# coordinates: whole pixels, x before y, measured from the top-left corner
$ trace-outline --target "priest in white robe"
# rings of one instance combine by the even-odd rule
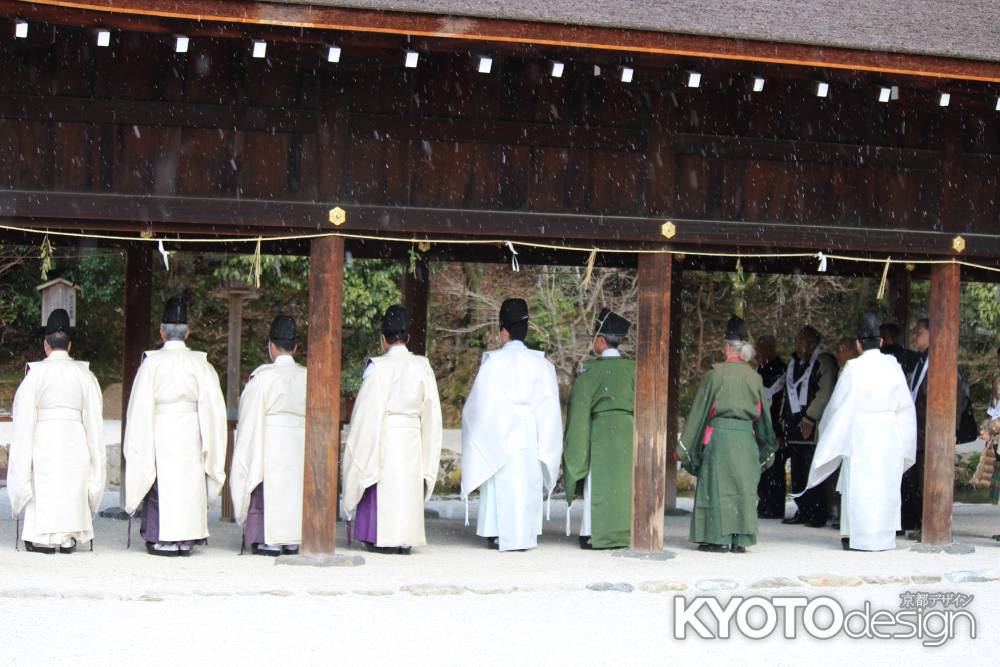
[[[218,497],[225,479],[225,458],[227,438],[226,408],[217,373],[204,352],[191,351],[185,344],[188,333],[186,305],[181,297],[173,297],[166,304],[159,332],[164,342],[162,349],[146,352],[134,381],[129,401],[123,447],[126,460],[125,485],[125,510],[132,516],[142,502],[142,532],[149,554],[161,556],[189,556],[193,544],[204,544],[208,536],[207,507]]]
[[[528,308],[524,299],[508,299],[503,303],[499,313],[501,349],[485,353],[478,373],[462,412],[462,496],[467,501],[470,493],[479,488],[480,494],[476,533],[487,539],[488,546],[505,552],[535,548],[543,527],[543,491],[551,495],[559,474],[563,437],[558,385],[554,365],[545,358],[543,352],[529,349],[524,343],[528,328]]]
[[[304,469],[304,439],[307,375],[306,368],[295,362],[294,355],[297,349],[295,320],[288,315],[278,315],[272,322],[269,333],[268,350],[272,363],[259,366],[251,375],[239,401],[239,415],[229,481],[236,522],[244,528],[244,549],[248,544],[253,554],[273,556],[297,553],[301,542]]]
[[[838,380],[821,422],[816,452],[811,466],[807,488],[817,487],[840,466],[841,471],[837,490],[841,493],[841,513],[840,526],[843,549],[877,551],[895,548],[896,531],[901,527],[900,482],[904,471],[914,464],[916,453],[916,419],[914,405],[902,368],[895,358],[880,352],[879,321],[871,313],[863,317],[858,333],[858,345],[860,356],[847,362]]]
[[[369,359],[351,417],[350,428],[343,459],[343,507],[348,516],[354,515],[354,536],[370,550],[381,553],[410,554],[412,547],[425,546],[424,504],[431,496],[437,480],[442,440],[442,417],[436,379],[427,358],[407,351],[409,316],[401,306],[393,305],[385,312],[381,325],[383,355]]]
[[[28,551],[46,553],[72,553],[79,542],[93,541],[93,517],[100,507],[106,480],[106,455],[103,438],[102,394],[97,380],[86,362],[73,360],[69,355],[71,349],[70,320],[66,310],[56,309],[49,315],[44,336],[45,360],[28,364],[25,377],[17,389],[13,405],[14,434],[9,453],[7,488],[14,518],[24,512],[23,540]]]

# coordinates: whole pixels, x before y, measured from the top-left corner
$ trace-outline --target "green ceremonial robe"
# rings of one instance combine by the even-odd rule
[[[564,441],[563,465],[567,503],[580,494],[589,471],[591,475],[592,541],[593,548],[625,547],[630,545],[632,480],[633,422],[635,387],[635,361],[620,357],[603,357],[587,361],[584,370],[575,382],[570,395]]]
[[[745,362],[728,361],[715,365],[702,380],[680,439],[679,448],[683,467],[697,478],[694,508],[690,530],[690,540],[697,543],[749,546],[755,544],[758,527],[757,514],[757,487],[761,472],[776,449],[776,440],[770,416],[769,402],[759,374]]]

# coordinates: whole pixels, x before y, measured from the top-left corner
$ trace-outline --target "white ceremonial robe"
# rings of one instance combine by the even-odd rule
[[[437,480],[442,442],[442,415],[435,375],[426,357],[411,353],[403,346],[393,346],[383,355],[371,358],[353,409],[343,461],[343,508],[349,515],[356,509],[366,489],[375,483],[377,498],[377,547],[425,546],[424,504],[431,496]]]
[[[521,550],[535,547],[543,524],[543,490],[551,494],[559,475],[563,439],[560,403],[555,369],[542,352],[529,349],[521,341],[511,341],[498,350],[485,353],[477,376],[462,412],[462,497],[467,500],[472,491],[480,489],[477,534],[484,537],[498,537],[500,550]]]
[[[259,484],[264,484],[264,523],[265,543],[272,545],[296,545],[301,543],[304,469],[304,437],[306,402],[307,372],[305,367],[296,363],[291,355],[280,355],[270,364],[262,365],[252,373],[241,396],[234,450],[229,480],[236,521],[241,527],[246,521],[251,495]]]
[[[818,486],[841,465],[841,471],[837,489],[842,494],[840,526],[842,536],[850,538],[850,548],[869,551],[895,549],[895,533],[901,526],[901,508],[900,485],[903,472],[914,464],[916,452],[916,420],[914,404],[903,371],[894,357],[875,350],[867,350],[859,357],[848,361],[840,375],[819,427],[819,438],[809,475],[808,488]]]
[[[155,481],[158,486],[159,508],[159,542],[171,542],[199,540],[208,537],[207,507],[219,494],[225,479],[225,459],[227,440],[226,409],[217,374],[204,352],[190,351],[182,341],[167,341],[160,350],[146,352],[135,379],[129,401],[123,447],[126,460],[125,489],[125,510],[130,514],[134,513]]]
[[[18,387],[13,404],[13,420],[14,434],[9,453],[7,485],[13,517],[25,512],[22,539],[39,545],[59,545],[70,538],[85,542],[93,539],[93,514],[99,510],[106,481],[106,453],[103,441],[102,393],[97,380],[85,362],[73,360],[66,351],[56,350],[43,361],[29,363],[25,378]]]

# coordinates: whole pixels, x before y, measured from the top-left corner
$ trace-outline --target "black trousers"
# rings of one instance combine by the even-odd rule
[[[815,445],[789,444],[788,446],[791,465],[792,489],[794,493],[799,493],[807,486],[810,467],[815,451]],[[825,522],[828,517],[828,511],[825,485],[821,484],[795,499],[798,509],[799,516],[807,522]]]
[[[784,518],[786,493],[786,473],[787,449],[782,448],[776,451],[773,466],[762,472],[758,486],[758,514],[765,518]]]
[[[920,530],[922,526],[922,507],[924,468],[924,449],[917,449],[915,464],[904,472],[901,481],[901,525],[903,530]]]

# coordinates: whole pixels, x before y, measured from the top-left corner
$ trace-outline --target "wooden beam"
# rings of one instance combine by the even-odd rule
[[[335,553],[338,496],[340,438],[340,376],[341,370],[344,243],[342,238],[329,237],[312,240],[310,257],[307,400],[306,414],[302,552],[304,556],[327,556]]]
[[[241,0],[174,0],[167,2],[144,0],[25,0],[6,10],[31,19],[68,23],[88,21],[93,25],[115,22],[125,29],[139,29],[143,23],[152,27],[165,18],[203,23],[224,22],[262,28],[272,27],[295,28],[301,31],[330,30],[490,43],[500,45],[529,45],[617,52],[636,55],[653,54],[851,70],[924,77],[937,77],[995,82],[1000,81],[1000,63],[954,58],[721,37],[501,19],[466,17],[457,20],[430,14],[256,2],[251,13]]]
[[[958,353],[960,315],[960,268],[957,264],[938,265],[932,269],[929,311],[930,325],[930,345],[928,357],[926,424],[925,429],[925,459],[923,505],[922,542],[935,545],[952,543],[952,521],[955,463]]]
[[[121,443],[124,443],[127,413],[131,390],[145,351],[150,350],[152,317],[151,312],[152,278],[152,246],[146,242],[129,246],[126,251],[126,259],[123,304],[124,332],[122,370]],[[124,446],[122,447],[120,463],[120,475],[122,494],[124,494],[125,466]],[[124,508],[124,495],[119,505]]]
[[[421,259],[415,261],[411,269],[409,260],[405,264],[401,287],[402,305],[406,310],[410,318],[410,336],[408,347],[415,354],[425,355],[427,348],[428,318],[428,311],[430,287],[429,283],[430,277],[429,265],[425,260]]]
[[[660,232],[665,219],[640,216],[534,212],[530,211],[461,209],[255,199],[127,195],[13,190],[0,190],[0,221],[34,228],[95,229],[95,221],[121,221],[137,235],[163,223],[175,229],[191,228],[180,235],[225,238],[290,234],[311,231],[338,231],[363,234],[373,232],[391,236],[476,237],[547,240],[568,243],[577,241],[661,245],[666,241]],[[952,233],[919,229],[882,228],[675,218],[671,217],[678,230],[671,242],[677,248],[724,247],[727,251],[777,248],[868,253],[892,253],[898,256],[953,256]],[[965,233],[967,258],[1000,258],[1000,235],[993,234],[992,221],[983,221],[984,232]],[[327,223],[330,207],[339,204],[347,210],[347,224],[336,229]]]
[[[547,123],[534,123],[494,120],[459,119],[373,114],[350,114],[350,127],[352,136],[362,138],[377,136],[384,140],[391,139],[422,140],[463,143],[479,143],[509,145],[546,146],[631,152],[644,151],[646,146],[645,132],[638,128],[589,126]]]
[[[319,112],[307,109],[208,104],[170,101],[144,101],[116,99],[96,99],[12,94],[0,96],[0,118],[59,123],[89,123],[133,126],[176,127],[256,131],[282,133],[317,133]]]
[[[669,379],[670,374],[672,259],[670,255],[648,255],[640,255],[638,273],[638,311],[636,357],[637,367],[634,430],[632,513],[631,548],[653,553],[663,548],[663,534],[667,454]]]
[[[671,145],[675,153],[721,158],[734,158],[748,160],[847,165],[857,167],[874,164],[898,167],[902,169],[931,170],[939,168],[941,161],[940,154],[937,150],[912,149],[864,144],[842,144],[827,142],[756,138],[752,137],[676,133],[671,136]]]

